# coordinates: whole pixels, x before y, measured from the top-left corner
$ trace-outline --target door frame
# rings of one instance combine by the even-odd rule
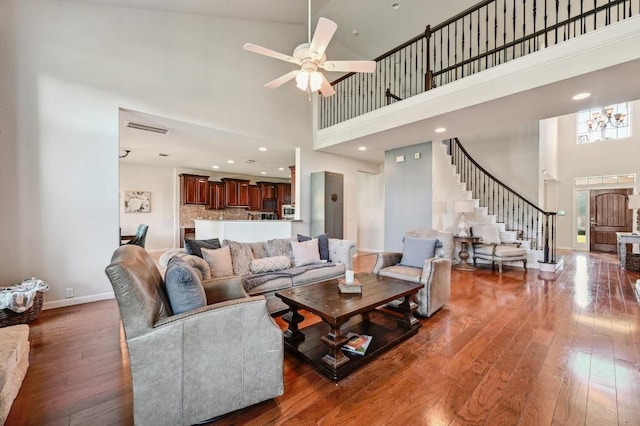
[[[591,193],[592,190],[623,189],[631,189],[633,194],[638,193],[636,183],[631,184],[627,183],[622,183],[618,184],[609,184],[583,185],[579,187],[574,186],[572,196],[572,223],[571,225],[572,229],[571,233],[572,237],[572,249],[578,251],[590,251],[590,231],[589,233],[590,226],[588,226],[586,234],[586,240],[584,244],[577,243],[578,230],[576,225],[577,223],[577,193],[581,191],[587,191],[588,194],[587,199],[587,215],[590,216],[591,207],[590,203]]]

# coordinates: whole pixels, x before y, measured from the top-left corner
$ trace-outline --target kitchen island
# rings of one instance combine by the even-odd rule
[[[195,239],[205,239],[218,238],[221,242],[225,239],[240,242],[250,242],[265,241],[278,238],[291,238],[292,235],[291,220],[219,220],[195,219]]]

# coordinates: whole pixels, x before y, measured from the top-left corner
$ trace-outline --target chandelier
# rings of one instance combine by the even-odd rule
[[[615,108],[611,107],[604,107],[601,111],[593,113],[591,118],[586,121],[586,123],[590,131],[604,130],[608,127],[619,127],[625,125],[624,121],[626,117],[626,114],[620,113],[614,113]]]

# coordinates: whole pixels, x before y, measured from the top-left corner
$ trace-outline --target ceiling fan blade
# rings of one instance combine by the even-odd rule
[[[319,66],[328,71],[349,72],[362,72],[371,73],[375,71],[376,65],[376,61],[326,61]]]
[[[264,85],[264,87],[271,89],[274,89],[291,80],[295,78],[300,71],[298,70],[294,70]]]
[[[244,50],[277,59],[296,64],[301,65],[301,61],[298,59],[291,56],[263,47],[249,43],[247,43],[243,46]]]
[[[318,57],[322,57],[328,45],[337,29],[337,23],[321,17],[318,22],[312,39],[310,44],[309,51],[317,53]]]
[[[329,82],[324,75],[325,74],[322,74],[323,80],[320,90],[320,91],[324,97],[328,97],[334,95],[335,91]]]

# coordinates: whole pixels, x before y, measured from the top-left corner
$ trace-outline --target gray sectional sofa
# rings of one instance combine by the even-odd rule
[[[264,295],[267,301],[268,311],[274,316],[285,312],[288,308],[280,299],[275,296],[275,291],[318,282],[343,276],[345,271],[353,269],[352,259],[356,252],[356,243],[349,240],[328,238],[328,261],[324,262],[301,266],[295,266],[295,260],[290,241],[298,241],[294,239],[279,239],[262,242],[246,243],[224,240],[222,246],[230,246],[233,266],[233,275],[211,278],[216,274],[211,271],[210,265],[201,257],[189,253],[184,249],[176,249],[165,252],[160,258],[159,263],[161,268],[166,268],[168,261],[174,256],[180,256],[199,271],[205,289],[209,286],[214,286],[222,282],[229,282],[233,281],[241,283],[247,293],[251,296]],[[249,264],[253,259],[262,259],[282,255],[290,257],[291,263],[289,268],[266,272],[256,273],[250,273]]]

